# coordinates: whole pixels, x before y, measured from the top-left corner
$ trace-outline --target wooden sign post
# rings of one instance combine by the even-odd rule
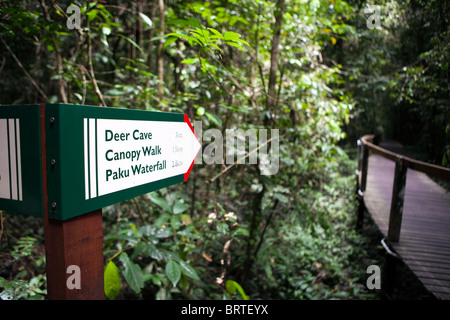
[[[103,299],[103,251],[102,208],[119,202],[187,180],[200,146],[192,127],[186,115],[181,114],[60,104],[43,104],[22,106],[0,106],[0,147],[5,151],[0,158],[0,208],[8,211],[44,217],[48,299]]]

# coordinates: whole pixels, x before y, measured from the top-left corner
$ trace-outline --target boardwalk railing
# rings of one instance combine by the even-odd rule
[[[376,135],[365,135],[358,140],[358,169],[356,170],[357,178],[357,192],[359,196],[360,206],[358,215],[357,226],[361,226],[365,209],[364,194],[366,189],[369,165],[369,152],[377,154],[394,162],[395,167],[392,190],[392,196],[390,205],[389,218],[386,240],[382,239],[382,244],[391,260],[399,257],[392,248],[400,244],[400,239],[406,184],[406,178],[408,169],[412,169],[440,179],[450,180],[450,169],[416,160],[390,151],[380,147],[374,143]]]
[[[389,151],[374,144],[375,135],[365,135],[358,140],[358,168],[357,172],[358,192],[362,200],[366,187],[368,166],[369,150],[395,162],[395,173],[393,181],[393,187],[387,239],[388,243],[399,242],[400,238],[401,223],[402,219],[406,180],[407,169],[410,168],[441,179],[450,180],[450,169],[442,166],[435,165],[420,161]]]

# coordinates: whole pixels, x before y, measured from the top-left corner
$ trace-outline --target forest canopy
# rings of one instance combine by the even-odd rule
[[[0,105],[32,104],[48,102],[183,113],[187,114],[191,122],[201,122],[203,130],[215,129],[224,134],[226,129],[279,129],[279,170],[273,175],[263,175],[259,165],[238,165],[196,164],[187,183],[160,190],[103,209],[104,223],[105,291],[107,298],[137,299],[208,298],[267,299],[378,298],[365,286],[366,268],[375,258],[368,254],[364,236],[353,229],[355,211],[354,182],[356,139],[370,133],[393,139],[411,147],[414,157],[450,168],[450,48],[449,5],[447,1],[403,0],[390,1],[342,0],[210,0],[206,1],[154,0],[112,1],[2,0],[0,4]],[[45,296],[45,266],[43,254],[43,229],[38,220],[4,213],[0,242],[1,249],[0,287],[14,286],[14,294],[5,289],[2,294],[15,298],[33,298]]]

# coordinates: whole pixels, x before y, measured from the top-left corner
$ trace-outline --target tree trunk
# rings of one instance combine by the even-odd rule
[[[160,38],[158,46],[157,74],[158,76],[158,97],[160,101],[162,100],[163,96],[163,82],[164,78],[163,53],[163,48],[164,40]],[[160,22],[160,35],[163,36],[165,31],[165,15],[164,0],[159,0]]]
[[[58,82],[58,89],[60,98],[63,103],[68,103],[67,95],[65,86],[66,86],[65,80],[63,78],[64,69],[63,68],[63,60],[58,43],[54,35],[52,33],[51,37],[53,41],[54,50],[56,58],[58,77],[59,75]],[[44,0],[40,1],[46,20],[51,23],[51,18]]]
[[[279,63],[279,45],[281,34],[281,30],[283,18],[285,0],[278,0],[275,13],[276,15],[276,19],[274,27],[274,35],[272,40],[271,55],[271,61],[269,78],[267,100],[266,98],[267,113],[265,119],[265,124],[268,124],[272,122],[272,113],[276,103],[276,92],[275,87],[277,80],[277,74]]]
[[[153,74],[154,74],[153,61],[153,42],[152,40],[154,36],[155,31],[155,27],[152,27],[149,32],[149,42],[147,52],[147,61],[148,71]],[[150,18],[153,23],[155,20],[157,5],[157,0],[156,0],[152,2],[151,9]],[[145,86],[146,90],[144,91],[146,92],[145,99],[147,105],[149,102],[149,96],[148,89],[150,86],[150,77],[147,77]]]

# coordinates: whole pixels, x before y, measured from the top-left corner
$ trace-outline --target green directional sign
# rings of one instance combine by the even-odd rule
[[[42,202],[42,187],[38,187],[41,182],[41,151],[40,131],[44,132],[45,140],[46,170],[49,217],[53,219],[65,220],[127,199],[181,182],[186,181],[200,147],[187,116],[182,114],[62,104],[46,104],[42,115],[45,119],[45,128],[39,128],[39,105],[35,106],[35,112],[27,114],[28,121],[34,121],[34,127],[23,121],[22,106],[0,107],[0,133],[4,132],[1,143],[9,146],[9,156],[2,156],[1,163],[2,176],[4,171],[8,180],[0,180],[0,197],[4,197],[0,203],[0,209],[21,211],[19,207],[6,206],[7,202],[19,203],[21,196],[25,201],[25,194],[18,191],[28,189],[24,168],[29,166],[35,169],[34,198]],[[36,132],[29,134],[34,136],[32,152],[25,136],[33,127]],[[15,147],[14,141],[19,141],[13,133],[21,131],[20,147]],[[10,155],[18,150],[22,151],[17,156]],[[9,115],[7,110],[13,110],[17,113]],[[15,163],[24,164],[19,168]],[[28,157],[24,161],[24,151]],[[43,206],[36,206],[37,211]],[[21,130],[17,129],[20,124]]]
[[[137,196],[152,191],[185,181],[199,149],[200,145],[186,116],[181,114],[85,106],[63,105],[58,104],[46,106],[47,167],[48,173],[48,191],[51,217],[62,220]]]
[[[18,213],[36,216],[43,216],[42,198],[41,151],[40,128],[40,105],[21,105],[19,106],[0,106],[0,209]]]

